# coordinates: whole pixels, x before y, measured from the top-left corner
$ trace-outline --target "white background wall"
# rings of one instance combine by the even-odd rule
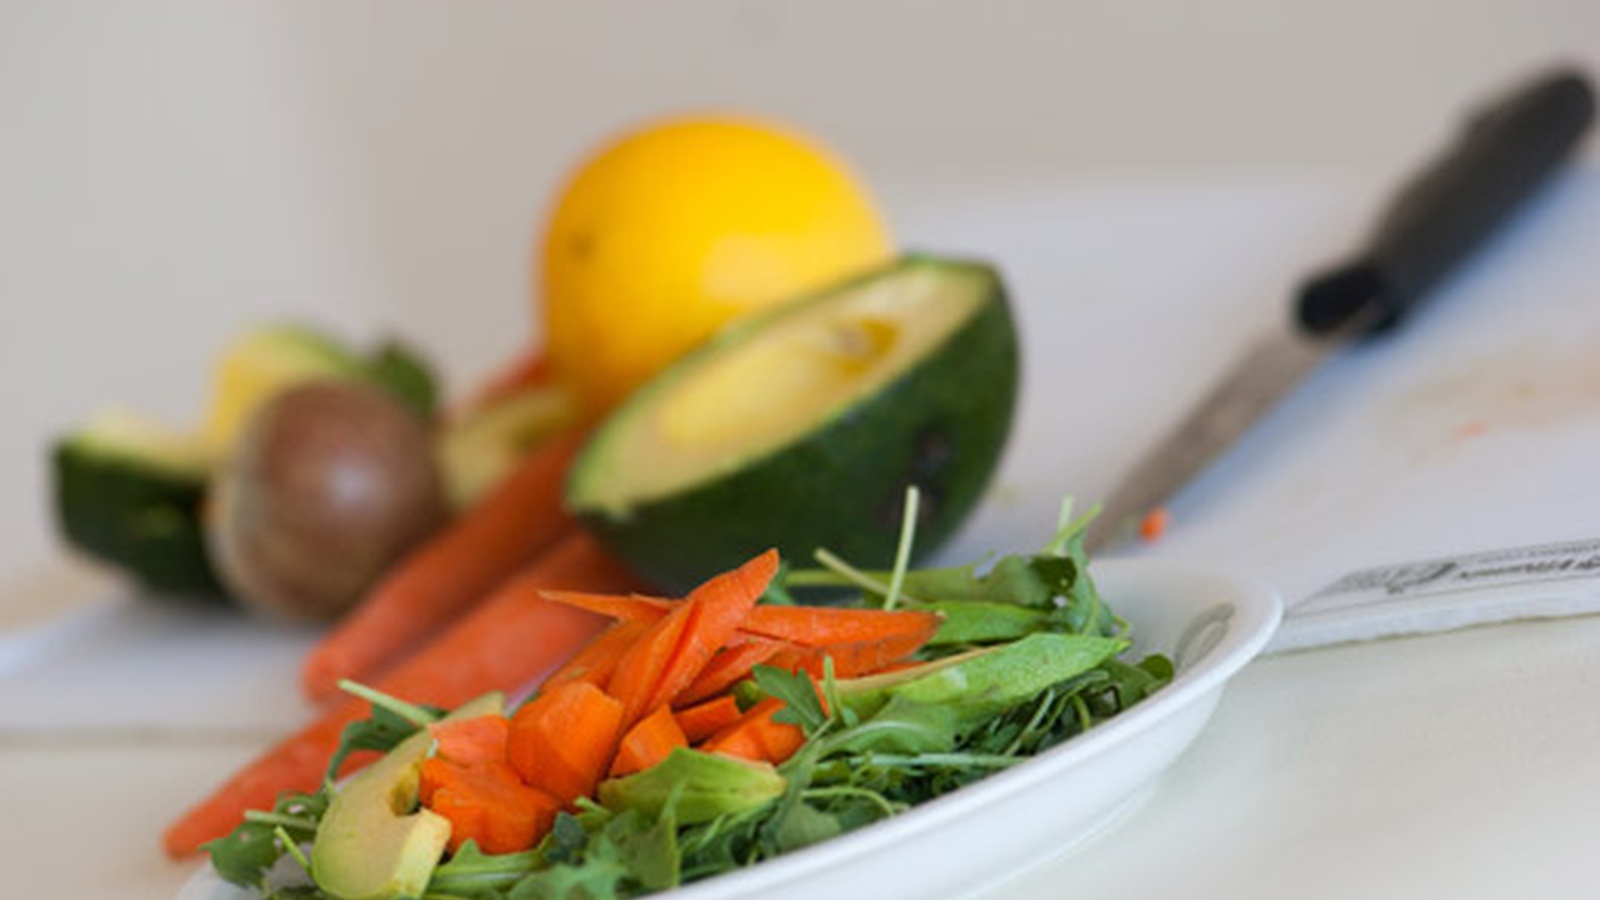
[[[52,558],[42,453],[49,436],[101,404],[118,401],[182,422],[199,416],[211,354],[237,330],[275,315],[310,315],[359,337],[393,328],[422,340],[458,385],[507,355],[533,332],[528,250],[548,195],[579,152],[615,128],[647,115],[693,107],[737,107],[795,120],[856,161],[902,229],[915,234],[917,201],[954,183],[1015,191],[1043,183],[1160,184],[1305,179],[1371,186],[1397,175],[1440,139],[1464,102],[1544,61],[1574,60],[1600,70],[1600,3],[1595,0],[1346,0],[1342,2],[1067,0],[886,2],[711,0],[663,3],[115,2],[0,0],[0,392],[8,411],[0,432],[0,573],[17,573]]]

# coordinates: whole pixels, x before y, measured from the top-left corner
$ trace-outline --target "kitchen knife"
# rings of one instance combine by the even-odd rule
[[[1260,338],[1178,426],[1126,475],[1109,497],[1086,538],[1090,551],[1105,549],[1129,538],[1147,515],[1164,508],[1166,503],[1332,353],[1351,341],[1365,339],[1394,327],[1428,295],[1430,290],[1542,186],[1573,153],[1595,116],[1595,92],[1583,73],[1562,68],[1538,77],[1485,106],[1470,119],[1454,143],[1396,194],[1357,255],[1305,282],[1298,292],[1289,327]]]

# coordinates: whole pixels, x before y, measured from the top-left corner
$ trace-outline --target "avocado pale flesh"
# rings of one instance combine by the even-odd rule
[[[425,730],[411,736],[373,764],[350,778],[335,794],[322,819],[311,852],[312,875],[320,889],[337,900],[401,900],[421,897],[451,835],[450,822],[432,811],[417,808],[420,770],[433,738]],[[504,696],[493,692],[466,703],[448,717],[456,720],[504,712]]]

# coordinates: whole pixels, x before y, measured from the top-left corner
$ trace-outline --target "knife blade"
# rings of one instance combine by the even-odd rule
[[[1105,501],[1086,538],[1086,548],[1095,553],[1130,539],[1146,515],[1162,508],[1330,356],[1349,343],[1379,335],[1397,326],[1434,288],[1547,183],[1574,152],[1595,117],[1595,93],[1584,72],[1561,67],[1531,79],[1483,105],[1442,153],[1404,184],[1384,209],[1360,250],[1342,262],[1306,280],[1298,290],[1287,325],[1260,337],[1173,430],[1129,470]]]

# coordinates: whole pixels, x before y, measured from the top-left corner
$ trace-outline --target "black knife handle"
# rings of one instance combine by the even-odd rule
[[[1297,315],[1300,328],[1316,337],[1344,337],[1375,333],[1395,324],[1527,198],[1572,154],[1595,116],[1595,93],[1582,72],[1566,69],[1544,75],[1472,116],[1458,140],[1436,161],[1406,184],[1384,213],[1359,255],[1307,281],[1299,293]]]

